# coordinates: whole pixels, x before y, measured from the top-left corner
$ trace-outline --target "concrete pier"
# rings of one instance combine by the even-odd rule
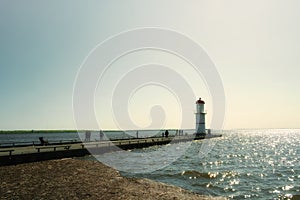
[[[101,154],[114,151],[126,150],[138,148],[146,148],[151,146],[160,145],[165,145],[170,143],[174,143],[185,142],[195,140],[205,139],[204,136],[200,137],[196,137],[192,135],[188,135],[190,136],[163,137],[146,138],[134,139],[123,140],[107,141],[87,142],[81,143],[68,143],[60,145],[56,145],[38,146],[34,145],[22,147],[16,147],[0,148],[0,166],[7,165],[13,165],[23,163],[32,162],[55,159],[73,157],[81,157],[86,155],[95,154]]]

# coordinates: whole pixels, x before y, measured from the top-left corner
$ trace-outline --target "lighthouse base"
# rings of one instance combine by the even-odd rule
[[[208,129],[203,133],[204,132],[200,133],[195,133],[193,134],[197,137],[195,138],[209,138],[222,137],[222,135],[220,134],[213,134],[211,133],[211,129]]]

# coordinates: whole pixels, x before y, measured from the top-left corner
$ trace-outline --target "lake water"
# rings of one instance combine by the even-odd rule
[[[295,195],[300,193],[300,130],[292,129],[267,129],[263,130],[239,130],[223,131],[223,137],[211,139],[211,142],[206,142],[209,140],[195,141],[186,148],[186,143],[173,144],[163,147],[157,146],[144,149],[137,149],[129,152],[124,151],[104,154],[96,157],[105,163],[122,170],[121,174],[130,177],[142,177],[179,186],[192,191],[203,194],[217,196],[223,196],[235,199],[287,199]],[[151,172],[143,173],[138,173],[142,168]],[[161,156],[150,154],[158,150]],[[178,158],[178,150],[183,154]],[[155,171],[150,169],[156,169],[157,166],[162,168]],[[168,163],[173,160],[169,165]]]
[[[223,196],[235,199],[287,199],[292,197],[292,195],[300,194],[300,129],[265,129],[261,130],[230,130],[222,132],[223,137],[219,138],[159,146],[155,146],[148,148],[108,153],[101,155],[95,155],[95,158],[110,166],[114,167],[120,171],[122,175],[130,177],[142,177],[179,186],[197,193],[216,196]],[[51,141],[80,139],[84,138],[84,132],[74,133],[66,133],[62,132],[52,133],[38,132],[40,133],[12,134],[0,134],[0,143],[11,142],[25,142],[38,141],[38,137],[42,136]],[[134,137],[137,131],[130,131],[125,133],[120,131],[106,131],[105,134],[110,138]],[[139,131],[139,137],[145,137],[149,136],[160,135],[162,131]],[[92,140],[99,140],[99,131],[92,131]],[[193,130],[184,130],[184,133],[192,134]],[[86,157],[82,159],[95,159],[91,157]],[[174,129],[169,132],[175,134]]]

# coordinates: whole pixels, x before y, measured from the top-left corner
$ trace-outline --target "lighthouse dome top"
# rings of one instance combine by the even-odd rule
[[[206,103],[202,100],[201,99],[200,97],[196,102],[196,104],[204,104]]]

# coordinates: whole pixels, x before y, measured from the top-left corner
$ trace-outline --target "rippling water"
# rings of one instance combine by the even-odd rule
[[[105,154],[97,157],[102,160],[111,162],[112,165],[116,165],[124,169],[121,173],[126,176],[143,177],[179,186],[198,193],[216,196],[223,196],[236,199],[278,199],[291,198],[293,195],[300,194],[300,130],[292,129],[267,129],[263,130],[241,130],[223,131],[223,138],[218,138],[212,139],[214,145],[212,149],[205,154],[200,154],[212,145],[207,145],[207,141],[193,141],[187,150],[185,150],[187,143],[174,144],[161,147],[157,146],[145,149],[137,149],[130,152],[117,152]],[[143,160],[144,168],[150,168],[158,163],[163,163],[173,159],[174,162],[165,166],[161,169],[147,173],[134,173],[134,170],[138,170],[141,165],[141,157],[149,155],[146,152],[154,152],[159,149],[162,153],[161,156],[150,156]],[[178,158],[178,151],[181,151],[182,155]],[[134,156],[129,156],[135,152]]]

